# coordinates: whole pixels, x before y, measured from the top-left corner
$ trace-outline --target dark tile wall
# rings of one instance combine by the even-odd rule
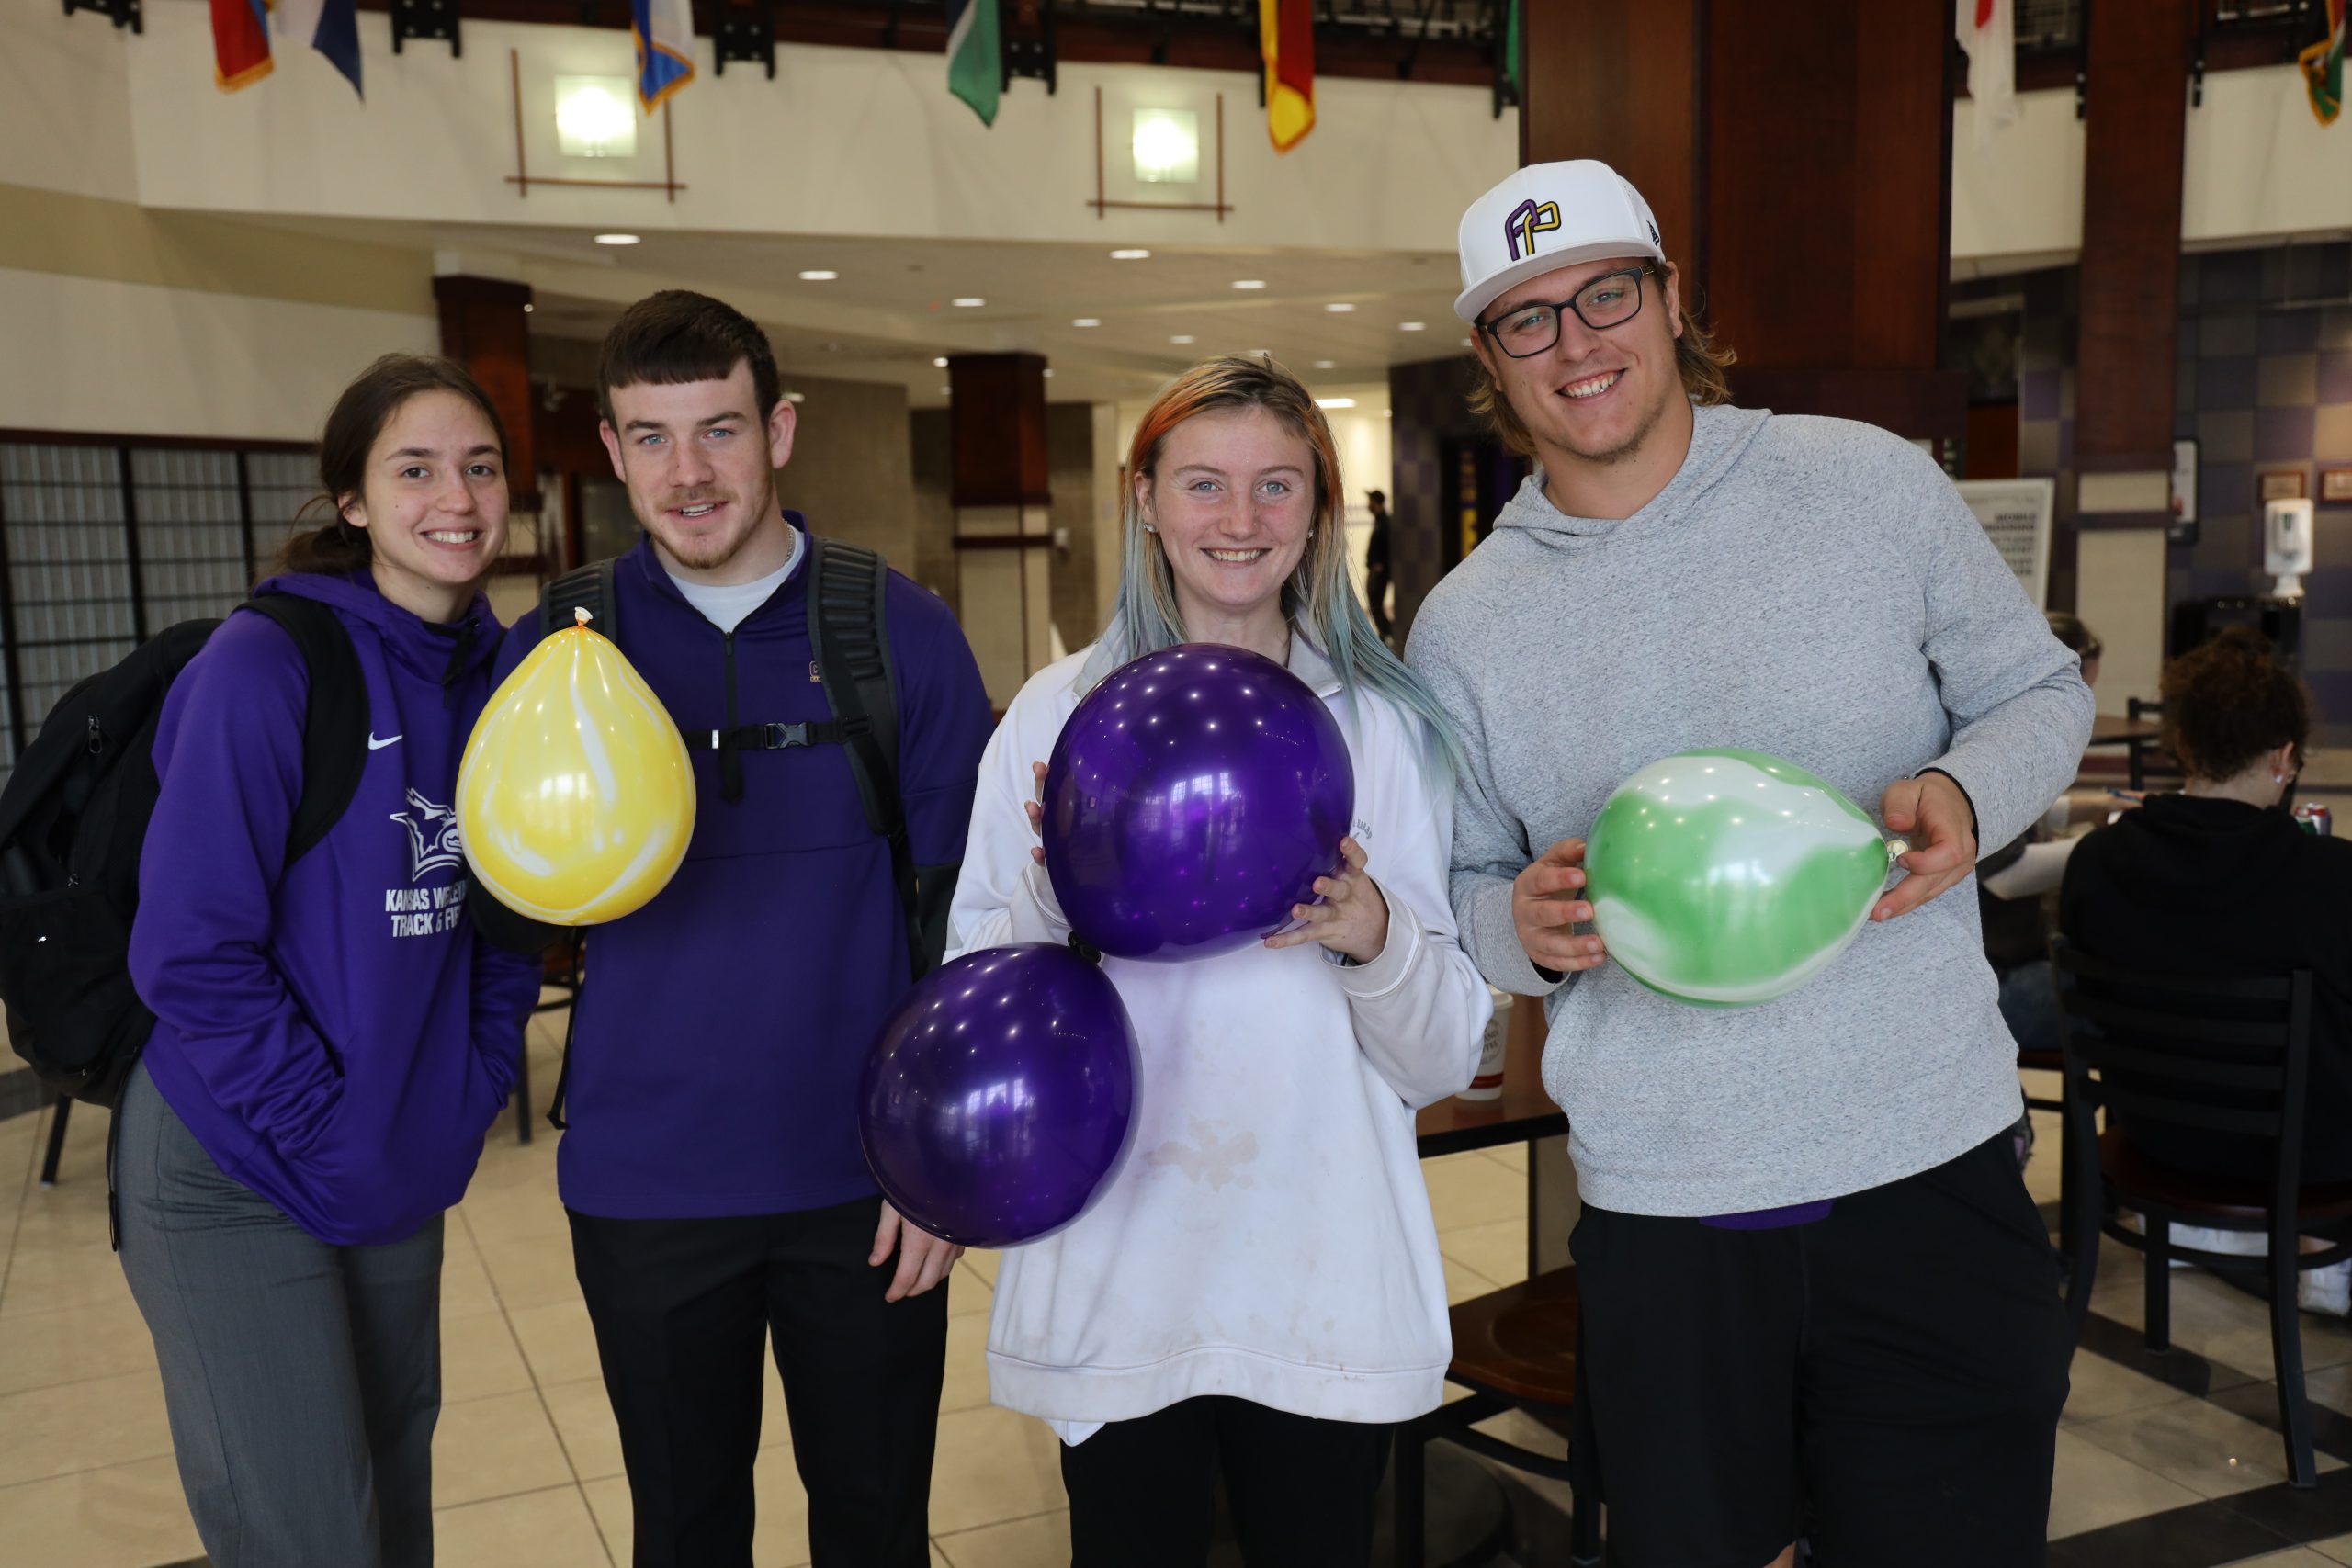
[[[1389,372],[1392,455],[1391,509],[1394,521],[1392,550],[1396,628],[1401,647],[1419,604],[1442,576],[1441,442],[1480,434],[1483,426],[1467,410],[1465,399],[1480,372],[1476,358],[1464,354],[1443,359],[1393,366]]]
[[[2272,580],[2261,570],[2257,475],[2280,468],[2302,473],[2306,493],[2317,499],[2319,468],[2352,466],[2352,244],[2339,243],[2190,254],[2181,258],[2176,343],[2176,436],[2199,442],[2198,538],[2169,550],[2167,601],[2267,591]],[[2027,276],[2019,382],[2019,468],[2058,479],[2059,531],[2053,548],[2052,605],[2074,604],[2073,455],[2075,270],[2064,269]],[[2302,669],[2321,708],[2320,743],[2352,746],[2352,505],[2322,503],[2317,512],[2316,570],[2307,579]]]

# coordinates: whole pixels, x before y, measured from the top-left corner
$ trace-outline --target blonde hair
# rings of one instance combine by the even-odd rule
[[[1129,660],[1187,640],[1170,564],[1159,535],[1147,527],[1137,491],[1149,484],[1170,433],[1202,412],[1262,408],[1308,445],[1314,456],[1313,519],[1306,547],[1282,592],[1284,617],[1300,623],[1330,660],[1345,692],[1369,687],[1422,719],[1449,763],[1459,767],[1462,757],[1451,724],[1426,685],[1381,641],[1355,592],[1348,568],[1339,457],[1328,422],[1303,383],[1270,359],[1231,354],[1204,361],[1171,382],[1147,411],[1130,446],[1123,531],[1123,566],[1117,597],[1102,637],[1109,658],[1096,666],[1105,672]]]

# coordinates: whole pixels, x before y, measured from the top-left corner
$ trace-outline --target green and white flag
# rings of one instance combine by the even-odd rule
[[[986,125],[992,125],[997,113],[1002,80],[1002,62],[998,0],[947,0],[949,32],[947,46],[948,85],[952,94],[969,105]]]
[[[2299,61],[2313,113],[2323,126],[2334,123],[2342,111],[2344,93],[2344,68],[2347,34],[2347,0],[2329,0],[2326,7],[2327,37],[2300,52]]]

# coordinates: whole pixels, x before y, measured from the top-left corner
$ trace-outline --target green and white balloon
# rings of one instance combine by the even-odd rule
[[[1611,795],[1589,835],[1586,866],[1596,929],[1612,959],[1647,987],[1677,1000],[1713,1007],[1752,1005],[1787,995],[1826,967],[1859,934],[1885,884],[1891,848],[1871,818],[1833,785],[1784,760],[1755,751],[1725,749],[1679,753],[1641,769]]]

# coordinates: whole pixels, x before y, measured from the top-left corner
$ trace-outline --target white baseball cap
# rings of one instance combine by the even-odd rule
[[[1474,322],[1493,300],[1523,280],[1577,263],[1606,258],[1639,256],[1666,261],[1652,210],[1636,189],[1605,164],[1592,159],[1532,164],[1519,169],[1471,204],[1461,220],[1457,238],[1464,288],[1453,307],[1461,320]]]

